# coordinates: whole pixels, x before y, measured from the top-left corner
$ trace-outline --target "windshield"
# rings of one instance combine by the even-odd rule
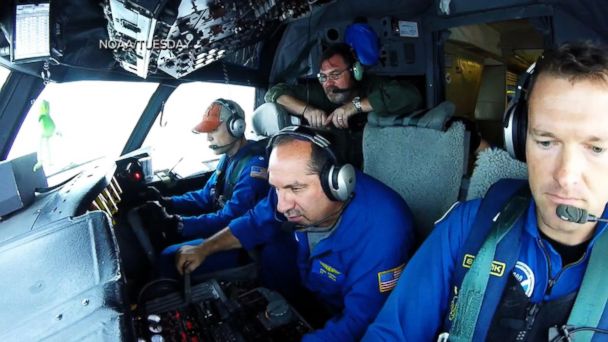
[[[10,70],[9,70],[4,67],[0,65],[0,88],[2,87],[8,76],[10,72]]]
[[[155,83],[131,82],[81,81],[60,84],[54,83],[48,84],[33,104],[20,129],[8,156],[11,159],[34,152],[38,152],[38,161],[44,168],[45,174],[49,176],[97,158],[106,156],[114,159],[119,156],[138,119],[158,85]]]

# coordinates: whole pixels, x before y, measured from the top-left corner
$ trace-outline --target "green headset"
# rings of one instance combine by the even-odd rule
[[[353,76],[356,81],[360,81],[363,79],[364,73],[364,69],[362,64],[356,59],[355,58],[355,62],[352,65],[351,69]]]

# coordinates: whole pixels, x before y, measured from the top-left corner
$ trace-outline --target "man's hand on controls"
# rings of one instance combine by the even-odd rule
[[[160,203],[161,205],[166,206],[168,202],[169,203],[171,202],[170,197],[162,196],[161,192],[159,190],[152,186],[147,186],[145,190],[142,191],[139,195],[143,200],[148,201],[156,201]]]
[[[202,245],[195,246],[182,246],[176,255],[175,259],[178,272],[182,275],[185,273],[192,273],[195,269],[201,265],[208,255],[203,243]]]
[[[141,214],[150,227],[150,229],[160,233],[162,237],[171,243],[178,242],[180,239],[180,231],[182,226],[181,218],[177,215],[170,215],[160,203],[155,201],[148,201],[140,209]]]

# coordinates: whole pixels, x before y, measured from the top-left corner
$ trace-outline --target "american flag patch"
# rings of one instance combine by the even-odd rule
[[[264,179],[264,180],[268,179],[268,173],[267,169],[259,166],[252,166],[251,169],[250,173],[250,177]]]
[[[378,274],[379,290],[381,293],[391,291],[395,287],[404,268],[405,264],[403,264],[387,271],[379,272]]]

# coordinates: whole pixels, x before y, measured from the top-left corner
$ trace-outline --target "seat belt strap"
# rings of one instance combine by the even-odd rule
[[[472,341],[474,335],[479,314],[482,306],[485,293],[487,287],[496,250],[498,245],[511,229],[524,212],[528,206],[529,196],[522,196],[522,190],[516,196],[512,197],[506,205],[493,220],[491,233],[484,242],[476,256],[471,267],[464,277],[457,303],[456,316],[449,333],[449,341],[461,342]]]
[[[231,171],[230,175],[227,176],[228,180],[225,187],[223,196],[225,201],[227,201],[231,199],[235,186],[241,174],[250,161],[254,156],[253,154],[248,154],[248,155],[240,159]]]
[[[608,301],[608,287],[606,283],[606,275],[608,275],[608,264],[605,259],[608,254],[608,236],[607,232],[602,232],[592,249],[590,257],[584,277],[572,310],[568,320],[568,325],[575,328],[584,327],[598,327]],[[576,334],[576,341],[591,341],[594,335],[594,331],[578,331]]]
[[[225,175],[229,162],[228,157],[224,156],[221,160],[216,170],[217,175],[216,182],[214,186],[212,194],[214,206],[219,208],[219,198],[223,191],[225,181],[226,173]]]

